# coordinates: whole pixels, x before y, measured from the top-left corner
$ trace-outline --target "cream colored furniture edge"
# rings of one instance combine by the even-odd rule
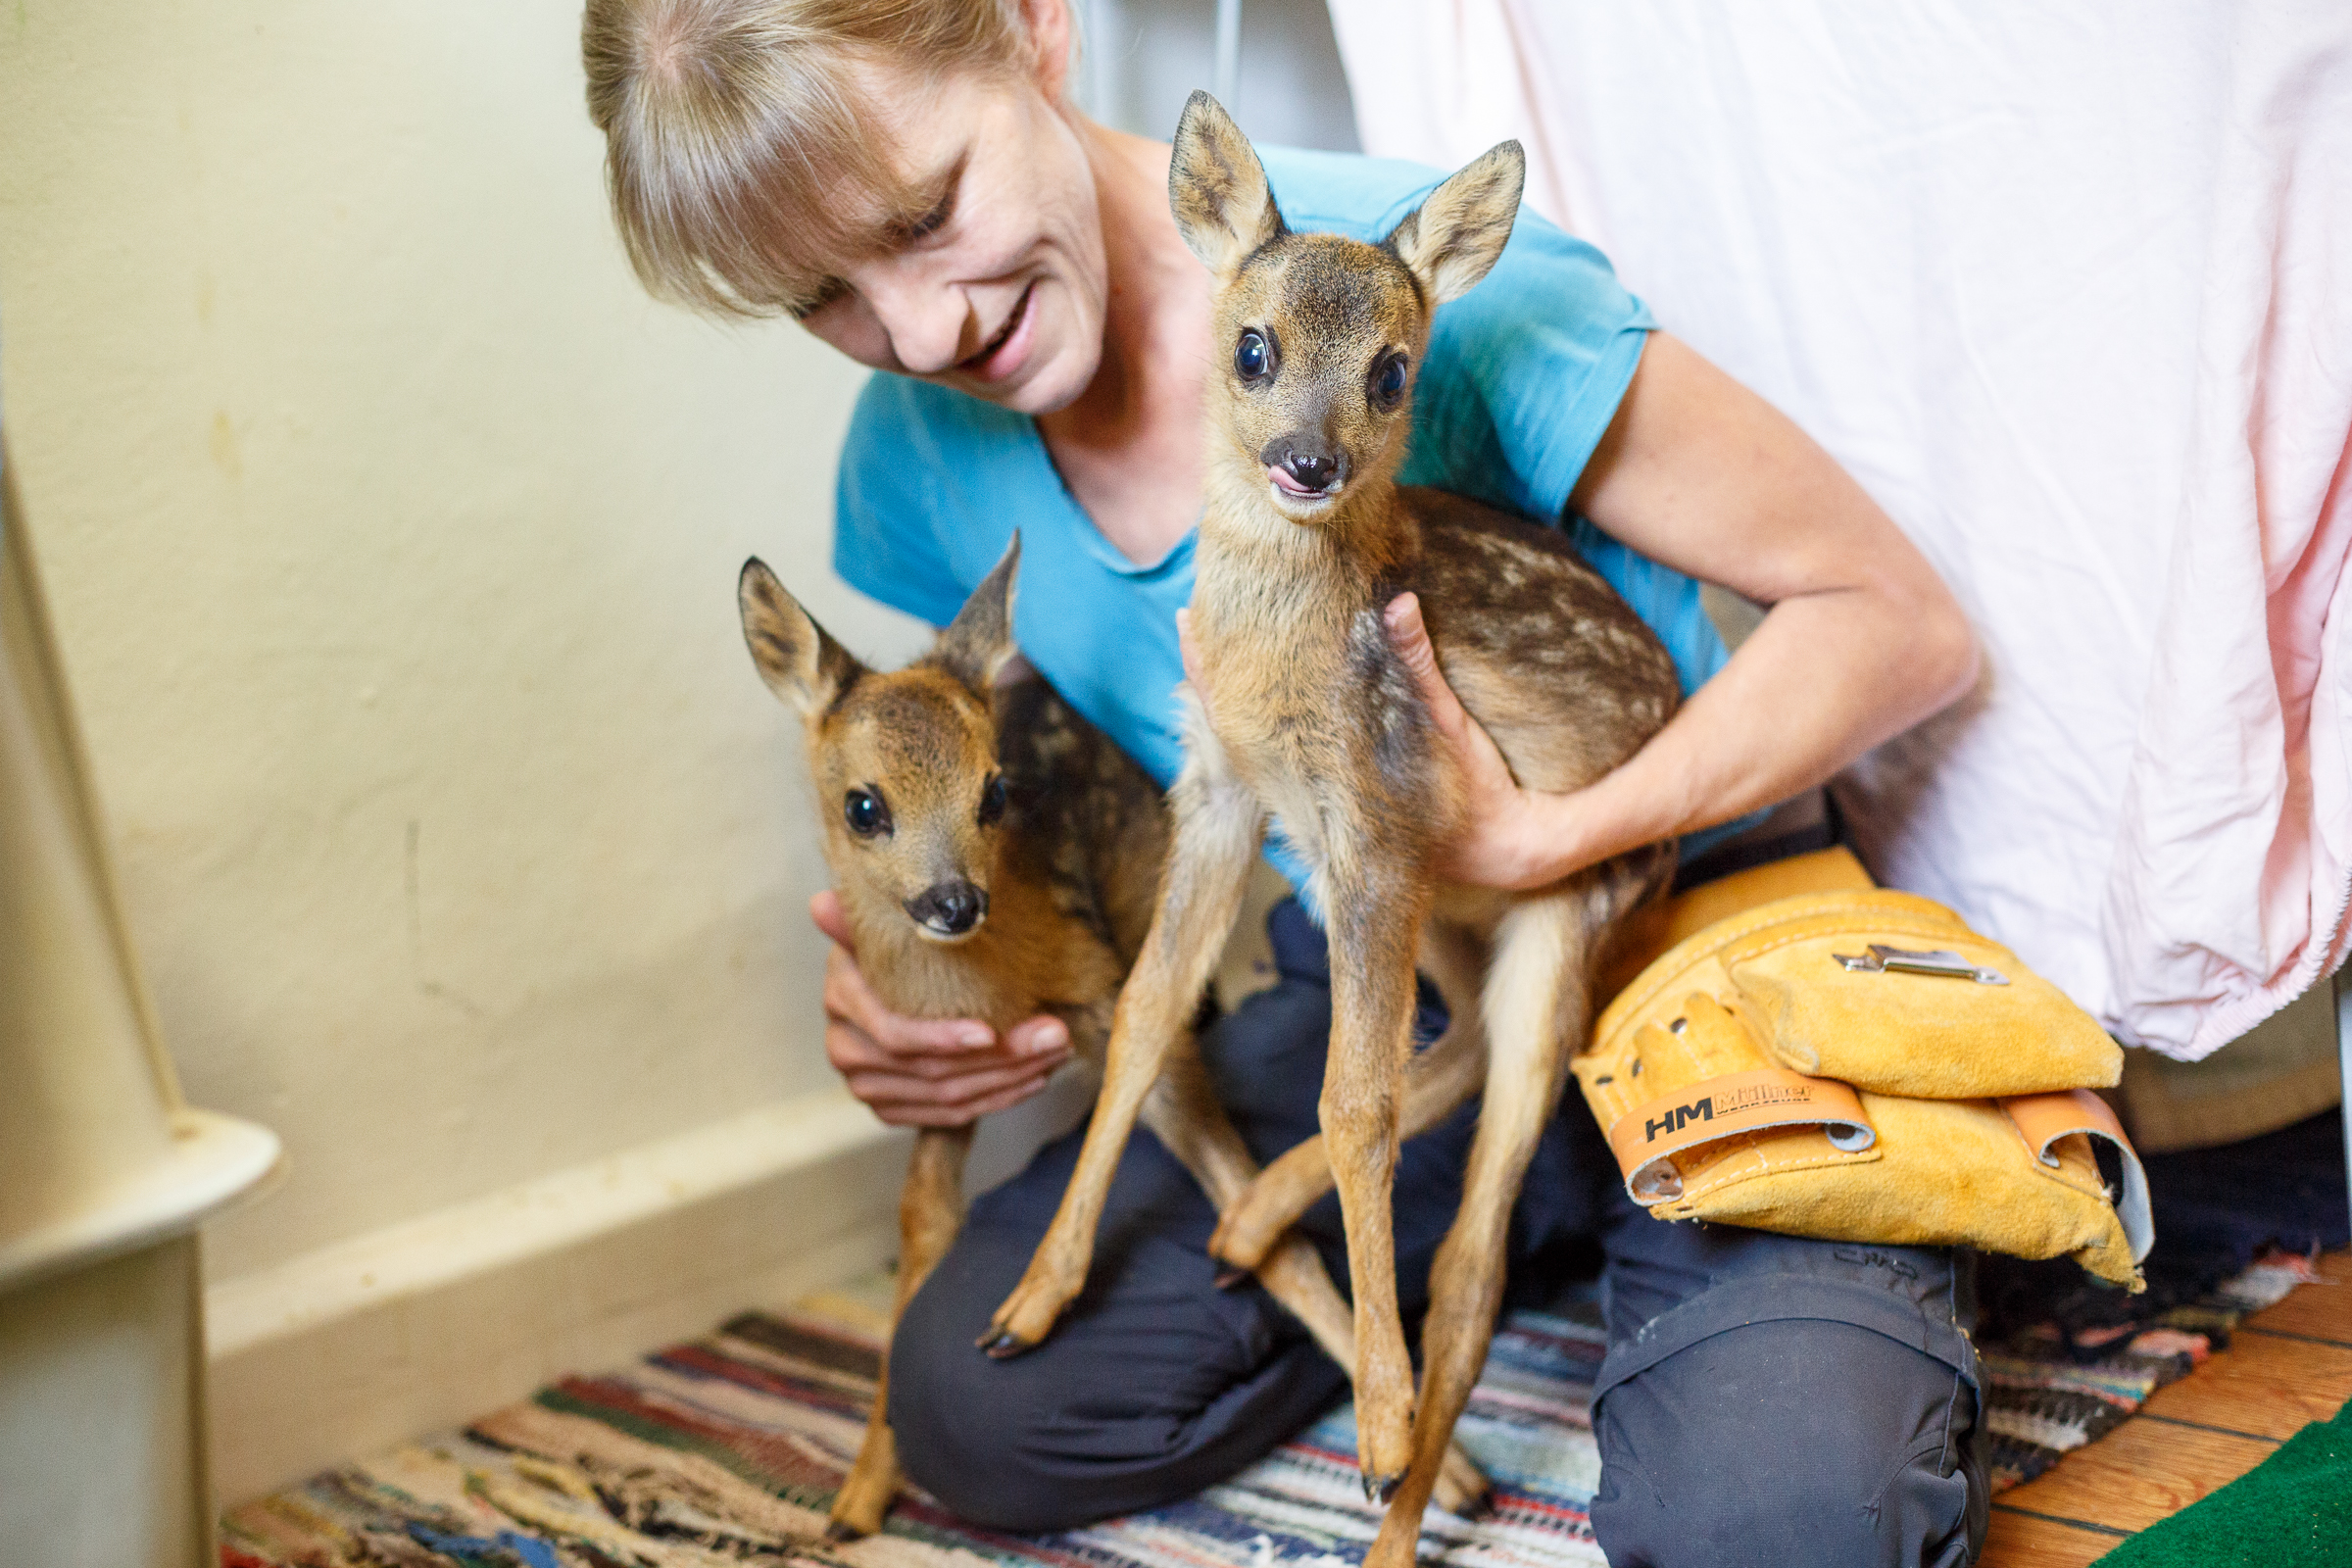
[[[756,1302],[776,1302],[877,1267],[890,1256],[905,1140],[834,1087],[407,1220],[204,1290],[196,1225],[275,1168],[280,1143],[263,1127],[185,1105],[135,961],[12,472],[0,453],[0,1562],[211,1568],[216,1496],[229,1504],[521,1396],[557,1373],[616,1362]],[[1010,1146],[977,1162],[983,1175],[1019,1157]]]
[[[215,1560],[205,1442],[205,1367],[196,1226],[205,1215],[256,1185],[278,1161],[278,1140],[264,1127],[186,1106],[157,1031],[117,900],[110,859],[5,454],[0,452],[0,1563],[83,1563],[135,1568],[202,1568]]]

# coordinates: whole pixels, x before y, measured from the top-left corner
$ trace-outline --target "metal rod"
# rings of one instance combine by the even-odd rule
[[[1239,57],[1242,0],[1218,0],[1216,22],[1216,46],[1212,92],[1229,115],[1239,116],[1238,95]]]
[[[1081,43],[1087,58],[1091,102],[1088,107],[1095,118],[1107,124],[1121,123],[1113,100],[1115,93],[1114,59],[1111,37],[1116,7],[1112,0],[1087,0],[1085,11],[1085,34]]]
[[[2334,993],[2341,1070],[2341,1111],[2344,1124],[2347,1163],[2347,1204],[2352,1208],[2352,966],[2348,966],[2334,975]]]

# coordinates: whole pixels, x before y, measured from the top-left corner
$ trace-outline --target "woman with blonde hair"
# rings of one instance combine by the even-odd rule
[[[1188,601],[1201,479],[1210,281],[1180,240],[1165,201],[1169,147],[1093,123],[1065,96],[1073,38],[1066,0],[591,0],[582,33],[592,115],[607,138],[613,211],[633,264],[654,292],[719,315],[783,316],[873,369],[841,455],[835,565],[854,586],[940,624],[1022,530],[1018,639],[1033,664],[1164,783],[1178,767],[1176,611]],[[1615,773],[1567,797],[1520,792],[1442,682],[1409,601],[1391,615],[1392,635],[1479,784],[1449,873],[1494,886],[1530,887],[1665,835],[1684,835],[1686,878],[1737,821],[1820,783],[1864,750],[1946,704],[1974,678],[1973,640],[1936,573],[1855,483],[1792,424],[1662,331],[1592,249],[1527,212],[1491,277],[1439,314],[1418,384],[1408,476],[1559,524],[1666,641],[1690,695],[1670,725]],[[1598,1242],[1611,1344],[1594,1395],[1602,1472],[1591,1523],[1613,1563],[1967,1563],[1985,1527],[1977,1365],[1961,1326],[1965,1281],[1940,1250],[1842,1248],[1731,1228],[1664,1225],[1632,1208],[1583,1106],[1568,1107],[1540,1151],[1514,1224],[1521,1258]],[[960,1239],[906,1311],[892,1347],[891,1418],[906,1472],[959,1514],[1000,1529],[1048,1530],[1172,1500],[1240,1469],[1341,1396],[1346,1378],[1254,1286],[1221,1291],[1203,1248],[1214,1215],[1179,1166],[1139,1131],[1116,1179],[1089,1288],[1036,1351],[997,1362],[974,1347],[1045,1229],[1072,1164],[1076,1134],[975,1201]],[[891,1015],[862,983],[836,905],[820,897],[814,915],[835,942],[825,994],[830,1059],[885,1121],[957,1124],[1034,1094],[1068,1050],[1060,1024],[1042,1017],[1009,1031]],[[1280,980],[1209,1030],[1203,1052],[1260,1159],[1313,1132],[1330,1006],[1322,937],[1293,902],[1271,919]],[[1380,238],[1439,181],[1438,172],[1348,156],[1262,150],[1289,223]],[[1400,1296],[1416,1303],[1459,1187],[1469,1111],[1404,1148],[1396,1193]],[[1702,577],[1773,607],[1732,658],[1697,604]],[[1304,1225],[1346,1278],[1335,1203]]]

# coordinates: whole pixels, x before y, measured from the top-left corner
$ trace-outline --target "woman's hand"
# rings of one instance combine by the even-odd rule
[[[1571,798],[1520,788],[1494,742],[1463,707],[1441,672],[1414,594],[1408,592],[1395,599],[1383,612],[1392,646],[1412,673],[1444,743],[1453,750],[1463,788],[1463,827],[1442,853],[1436,868],[1448,879],[1474,886],[1520,890],[1547,885],[1582,865],[1573,849]],[[1199,694],[1201,684],[1189,609],[1177,611],[1179,640],[1187,676]]]
[[[1391,642],[1414,670],[1433,720],[1454,747],[1468,795],[1463,831],[1441,865],[1465,883],[1533,889],[1634,848],[1735,818],[1824,783],[1859,755],[1956,700],[1978,680],[1978,654],[1965,615],[1927,561],[1850,476],[1788,418],[1665,332],[1652,333],[1623,401],[1571,496],[1569,509],[1650,559],[1772,608],[1726,665],[1686,700],[1663,728],[1615,768],[1571,794],[1516,789],[1493,743],[1443,681],[1410,596],[1389,607]]]
[[[1440,669],[1415,595],[1408,592],[1394,600],[1383,613],[1391,644],[1413,676],[1435,726],[1454,756],[1463,791],[1462,828],[1442,852],[1436,868],[1448,879],[1468,885],[1518,891],[1544,886],[1577,868],[1562,820],[1569,797],[1524,789],[1516,781],[1494,742],[1463,707]]]
[[[983,1021],[915,1019],[890,1010],[873,992],[857,965],[847,919],[837,894],[827,890],[810,900],[811,919],[834,944],[829,956],[822,1002],[827,1015],[826,1052],[851,1092],[889,1125],[956,1127],[1032,1097],[1070,1054],[1067,1028],[1059,1019],[1041,1015],[1012,1026],[1002,1042]]]

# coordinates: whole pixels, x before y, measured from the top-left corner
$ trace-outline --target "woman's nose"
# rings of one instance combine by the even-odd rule
[[[950,368],[960,360],[972,307],[961,289],[923,278],[910,269],[888,263],[875,268],[869,276],[857,280],[858,289],[888,337],[897,363],[908,373],[919,375],[937,374]]]

